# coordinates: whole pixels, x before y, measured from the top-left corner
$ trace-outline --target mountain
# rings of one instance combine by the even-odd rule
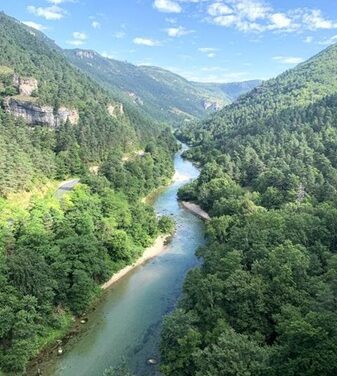
[[[10,126],[1,133],[2,156],[7,156],[2,160],[3,170],[7,172],[1,176],[0,192],[7,192],[17,188],[28,187],[37,175],[60,176],[77,173],[83,167],[99,163],[112,153],[118,154],[139,149],[160,135],[164,128],[163,124],[152,121],[147,115],[139,113],[134,106],[125,105],[117,98],[68,62],[59,47],[42,33],[35,30],[0,12],[0,98],[2,105],[1,115],[2,125],[21,121],[33,126],[28,132],[43,133],[49,136],[49,149],[42,151],[33,145],[26,147],[17,145],[16,152],[9,150]],[[48,154],[50,163],[44,164],[40,153]],[[24,168],[11,168],[11,164],[26,165],[26,173]],[[68,123],[69,127],[65,129],[61,124]],[[55,130],[48,133],[45,128]],[[27,133],[27,138],[32,137]]]
[[[203,167],[199,178],[179,191],[179,199],[197,202],[211,217],[206,230],[208,244],[197,252],[203,261],[203,265],[188,274],[180,304],[163,326],[161,349],[161,371],[165,376],[186,375],[271,375],[275,376],[308,375],[332,375],[337,373],[337,311],[336,298],[337,264],[336,249],[337,207],[337,45],[333,45],[307,61],[256,88],[205,121],[196,124],[186,125],[176,132],[181,139],[190,142],[192,147],[185,155],[200,163]]]
[[[191,82],[176,74],[161,68],[150,66],[136,66],[129,63],[106,58],[93,51],[77,49],[73,50],[65,50],[64,53],[71,62],[121,99],[136,105],[139,110],[155,119],[177,125],[185,121],[200,119],[208,113],[221,108],[239,95],[255,87],[261,81],[249,81],[244,83],[224,84],[203,84]]]
[[[232,104],[210,117],[205,122],[199,123],[197,127],[190,125],[186,125],[185,129],[182,133],[188,134],[190,129],[196,136],[198,132],[210,132],[218,144],[220,144],[220,140],[228,137],[228,132],[230,132],[230,137],[237,135],[247,135],[250,130],[258,132],[265,129],[261,126],[266,122],[275,121],[275,117],[286,109],[296,109],[300,110],[318,101],[326,96],[337,92],[337,81],[331,78],[336,76],[337,72],[337,65],[336,61],[337,53],[337,45],[333,45],[307,61],[273,79],[266,81],[248,93],[242,96]]]

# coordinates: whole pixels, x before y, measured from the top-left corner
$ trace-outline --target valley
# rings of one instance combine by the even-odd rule
[[[159,255],[128,272],[123,278],[111,285],[93,311],[86,316],[88,320],[80,334],[72,339],[63,347],[65,353],[59,358],[55,352],[47,362],[36,365],[30,374],[35,374],[38,367],[44,375],[72,375],[77,374],[95,376],[101,376],[106,369],[117,367],[124,359],[132,372],[136,375],[158,375],[158,365],[150,365],[147,360],[155,358],[157,364],[160,357],[159,350],[160,332],[163,316],[172,310],[180,293],[185,274],[191,268],[199,263],[195,255],[195,250],[204,243],[202,221],[186,210],[177,202],[176,195],[179,188],[198,176],[199,172],[191,163],[182,159],[180,152],[175,155],[174,163],[176,173],[183,175],[185,179],[179,179],[163,189],[153,198],[153,204],[157,215],[164,215],[174,219],[176,226],[176,230],[172,238]]]
[[[0,375],[99,376],[329,376],[337,375],[337,38],[327,34],[337,27],[337,22],[324,16],[323,10],[300,6],[282,10],[274,1],[246,0],[193,1],[179,0],[142,2],[125,0],[117,13],[109,2],[32,0],[33,5],[5,4],[35,21],[21,21],[0,11]]]

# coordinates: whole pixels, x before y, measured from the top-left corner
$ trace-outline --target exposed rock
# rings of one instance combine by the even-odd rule
[[[55,113],[52,106],[40,106],[32,102],[33,101],[19,99],[17,98],[8,97],[4,99],[4,107],[6,112],[10,113],[17,118],[22,117],[28,125],[38,125],[52,127],[52,128],[57,127],[69,120],[72,125],[76,125],[78,123],[79,117],[78,111],[75,109],[70,109],[63,107],[59,108]]]
[[[108,111],[111,116],[116,117],[119,115],[123,115],[124,113],[124,109],[123,104],[119,103],[112,103],[108,105]]]
[[[221,104],[217,102],[213,102],[205,100],[203,103],[203,106],[205,110],[209,110],[216,111],[220,110],[222,108]]]
[[[34,78],[24,78],[14,73],[13,78],[13,86],[17,88],[19,91],[20,95],[29,96],[31,96],[33,92],[37,90],[38,88],[38,81]]]
[[[25,95],[29,96],[32,95],[33,91],[36,91],[38,88],[38,81],[34,78],[22,78],[20,77],[19,87],[19,91],[21,95]]]
[[[94,166],[90,166],[89,169],[90,172],[95,175],[98,175],[99,167],[100,166],[96,165]]]
[[[85,58],[89,59],[93,59],[95,57],[96,53],[94,51],[82,50],[78,50],[75,52],[76,56],[77,56],[83,59]]]

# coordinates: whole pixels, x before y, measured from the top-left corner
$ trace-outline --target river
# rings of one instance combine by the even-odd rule
[[[197,265],[198,261],[195,255],[195,251],[204,241],[204,235],[203,222],[198,218],[179,205],[176,196],[178,189],[192,179],[196,179],[200,171],[190,162],[182,159],[181,154],[177,153],[174,160],[176,174],[174,182],[160,192],[154,200],[153,205],[157,213],[161,215],[170,215],[175,219],[177,226],[176,232],[165,252],[133,270],[121,280],[108,289],[94,311],[88,315],[88,321],[82,333],[69,341],[62,356],[52,359],[43,371],[43,375],[72,376],[101,376],[106,368],[117,366],[123,357],[136,376],[143,376],[160,375],[156,366],[147,365],[148,358],[159,358],[159,345],[161,324],[164,316],[173,309],[180,295],[184,279],[188,270]]]

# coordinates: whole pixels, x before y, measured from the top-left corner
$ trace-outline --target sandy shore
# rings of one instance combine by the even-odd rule
[[[166,241],[169,235],[163,235],[158,237],[152,246],[146,248],[142,256],[135,262],[131,265],[126,266],[118,272],[113,275],[108,281],[101,286],[102,289],[107,289],[122,278],[132,270],[136,267],[142,264],[146,261],[153,258],[158,255],[166,249]]]
[[[209,214],[206,212],[198,205],[190,202],[183,201],[181,202],[184,207],[193,213],[205,220],[209,220],[210,218]]]

